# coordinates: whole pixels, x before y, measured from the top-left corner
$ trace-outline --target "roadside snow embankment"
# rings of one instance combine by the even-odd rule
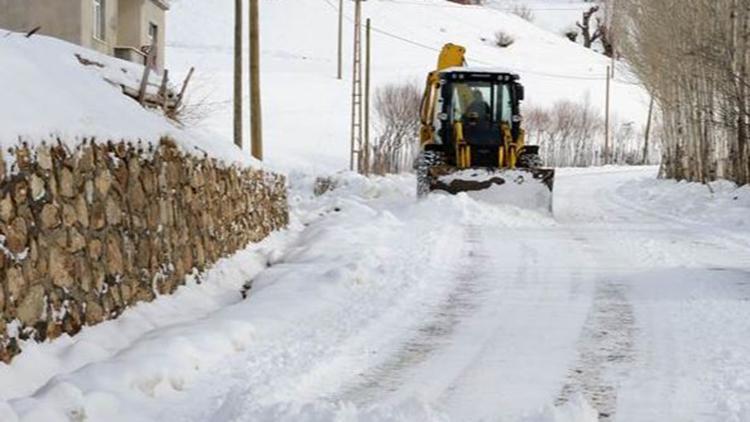
[[[190,277],[186,285],[181,287],[172,295],[160,297],[152,302],[139,304],[126,311],[120,318],[104,322],[96,326],[86,327],[75,336],[64,335],[54,340],[43,343],[27,342],[22,346],[24,352],[8,364],[0,364],[0,400],[9,400],[33,394],[56,376],[75,371],[91,363],[111,358],[148,333],[161,328],[201,318],[224,306],[237,302],[241,299],[240,291],[246,282],[265,269],[269,262],[294,239],[294,235],[280,231],[261,243],[252,245],[229,258],[220,260],[210,271],[200,277]]]
[[[739,187],[734,183],[726,181],[711,182],[707,185],[682,181],[651,179],[644,179],[627,183],[618,190],[618,194],[632,201],[632,203],[654,212],[692,223],[711,225],[735,232],[750,234],[750,186]]]

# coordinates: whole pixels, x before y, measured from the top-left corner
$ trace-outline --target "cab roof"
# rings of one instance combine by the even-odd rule
[[[515,81],[521,77],[516,73],[509,69],[490,67],[452,67],[450,68],[444,69],[439,72],[441,74],[462,74],[468,76],[468,77],[475,76],[480,79],[484,79],[489,75],[507,76],[507,79]]]

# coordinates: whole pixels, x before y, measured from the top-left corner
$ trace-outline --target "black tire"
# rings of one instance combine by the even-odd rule
[[[423,150],[419,154],[415,163],[415,167],[417,180],[417,198],[423,198],[427,196],[431,190],[432,178],[430,170],[437,165],[444,164],[445,161],[442,153],[437,151],[427,151]]]
[[[523,153],[519,158],[518,163],[518,167],[524,168],[535,169],[543,167],[544,165],[542,158],[538,154],[534,153]]]

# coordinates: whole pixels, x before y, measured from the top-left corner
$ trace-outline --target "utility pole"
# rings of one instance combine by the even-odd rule
[[[649,143],[650,139],[650,135],[652,124],[652,118],[654,103],[654,98],[652,95],[650,102],[648,113],[647,122],[645,132],[644,146],[643,153],[643,164],[647,164],[648,162]]]
[[[607,33],[612,49],[611,65],[612,67],[611,71],[612,79],[615,79],[616,75],[616,61],[617,51],[615,39],[614,35],[615,17],[615,11],[614,0],[607,4],[608,9],[608,14]]]
[[[363,114],[362,71],[361,9],[361,4],[362,0],[354,0],[355,4],[353,56],[352,89],[351,128],[350,151],[350,170],[355,170],[355,155],[360,156],[363,138]],[[359,168],[356,170],[360,171],[363,169]]]
[[[260,67],[259,13],[259,0],[249,0],[250,4],[250,87],[251,109],[251,148],[252,156],[259,160],[263,161],[262,120]]]
[[[603,156],[603,160],[605,165],[610,163],[610,153],[611,155],[610,146],[610,100],[611,78],[611,74],[610,67],[608,65],[606,75],[606,88],[605,111],[605,142]]]
[[[243,146],[243,126],[242,122],[243,118],[243,85],[242,81],[243,61],[243,8],[242,4],[243,0],[235,0],[235,16],[234,39],[234,137],[234,142],[241,150]]]
[[[337,75],[337,79],[341,80],[343,76],[343,13],[343,0],[339,0],[338,17],[338,55],[337,53],[338,60]]]
[[[370,124],[370,98],[371,64],[371,21],[368,17],[366,21],[366,50],[365,73],[365,92],[364,115],[364,145],[363,166],[365,175],[369,174],[370,164],[370,138],[369,134]]]

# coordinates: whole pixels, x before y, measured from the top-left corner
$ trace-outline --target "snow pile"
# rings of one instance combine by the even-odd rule
[[[121,84],[138,87],[143,67],[53,38],[42,36],[27,38],[22,34],[0,31],[0,55],[2,62],[0,69],[0,145],[3,149],[16,146],[20,140],[32,146],[45,142],[55,142],[59,139],[72,149],[84,138],[95,138],[101,141],[142,141],[156,144],[162,136],[171,136],[184,151],[202,156],[204,153],[228,163],[254,164],[252,160],[233,146],[231,141],[225,142],[217,139],[217,135],[198,130],[187,130],[177,126],[159,113],[146,110],[135,101],[122,93]],[[157,74],[149,86],[150,92],[158,89],[160,78]]]
[[[140,338],[157,329],[204,317],[222,307],[241,301],[240,291],[244,283],[266,268],[267,263],[294,238],[291,234],[275,233],[259,244],[253,245],[229,258],[222,259],[200,278],[192,277],[172,295],[164,296],[152,302],[139,304],[129,309],[117,319],[104,322],[92,327],[84,327],[80,333],[73,337],[66,334],[51,342],[39,343],[28,341],[21,344],[23,353],[16,357],[11,365],[0,364],[0,399],[8,400],[32,394],[56,375],[72,372],[93,362],[112,358]]]
[[[711,182],[707,185],[682,181],[649,179],[630,182],[619,189],[618,193],[636,205],[657,213],[671,216],[677,219],[694,223],[700,223],[718,227],[722,227],[728,230],[750,234],[750,186],[737,187],[734,183],[726,181]]]
[[[476,191],[467,192],[466,194],[474,199],[493,204],[507,204],[522,208],[534,210],[541,212],[552,212],[552,193],[544,184],[534,180],[530,180],[522,183],[517,183],[513,182],[500,185],[494,184],[487,189]]]
[[[481,169],[473,169],[459,171],[439,178],[439,180],[449,186],[454,182],[464,181],[481,183],[488,182],[499,178],[505,181],[501,184],[493,183],[485,189],[463,192],[467,195],[476,200],[492,204],[500,205],[504,204],[526,209],[542,212],[552,212],[552,192],[544,183],[534,178],[530,172],[518,170],[508,170],[500,172]]]

